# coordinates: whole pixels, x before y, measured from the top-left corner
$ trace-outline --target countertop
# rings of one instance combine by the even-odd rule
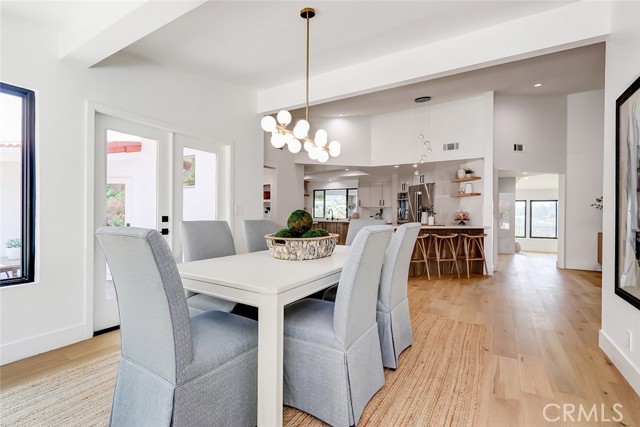
[[[453,224],[449,225],[422,225],[421,229],[444,229],[442,230],[451,229],[490,229],[490,226],[474,225],[460,225]],[[332,220],[320,219],[314,219],[313,222],[316,223],[349,223],[351,220],[343,219]],[[395,222],[388,225],[395,227],[399,226]]]

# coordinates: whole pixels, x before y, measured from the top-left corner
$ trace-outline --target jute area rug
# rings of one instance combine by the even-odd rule
[[[419,313],[412,316],[414,344],[402,354],[397,371],[385,370],[385,385],[368,404],[359,422],[358,426],[475,426],[477,421],[483,362],[484,326]],[[114,353],[44,378],[5,391],[0,394],[0,425],[20,427],[47,426],[108,426],[119,353]],[[323,422],[302,412],[286,407],[284,411],[284,423],[287,427],[298,426],[326,426]]]

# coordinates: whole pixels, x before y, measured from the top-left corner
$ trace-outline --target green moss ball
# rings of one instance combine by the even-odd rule
[[[294,210],[288,218],[287,225],[294,237],[299,237],[311,229],[313,222],[312,216],[307,212],[303,210]]]
[[[302,235],[302,238],[311,238],[324,237],[329,235],[329,234],[326,230],[322,229],[317,229],[313,230],[309,230]]]
[[[295,237],[289,229],[281,229],[275,233],[274,237],[289,238]]]

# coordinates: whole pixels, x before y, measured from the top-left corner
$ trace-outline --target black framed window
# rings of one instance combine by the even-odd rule
[[[313,218],[329,218],[344,219],[348,218],[357,205],[358,195],[357,188],[349,188],[345,189],[326,189],[314,190]]]
[[[35,250],[35,92],[0,82],[0,216],[2,223],[0,230],[0,286],[34,282]]]
[[[515,238],[526,238],[526,200],[515,200]]]
[[[530,200],[530,221],[529,234],[531,238],[546,238],[557,239],[557,214],[558,200]]]

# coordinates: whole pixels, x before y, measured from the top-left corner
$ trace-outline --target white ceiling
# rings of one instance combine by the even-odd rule
[[[321,1],[295,1],[218,1],[206,3],[128,47],[124,51],[156,62],[193,71],[197,70],[217,79],[258,89],[272,87],[305,77],[305,21],[299,15],[300,8],[308,6],[316,8],[317,15],[310,21],[311,43],[311,75],[319,74],[392,53],[404,50],[565,5],[567,1]]]

